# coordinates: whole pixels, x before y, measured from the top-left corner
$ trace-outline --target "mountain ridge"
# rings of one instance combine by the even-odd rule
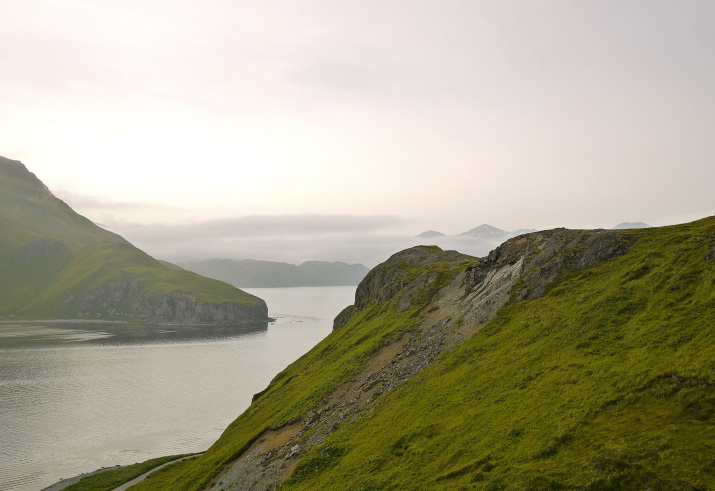
[[[54,196],[44,184],[20,162],[0,157],[0,315],[38,319],[98,319],[159,324],[176,323],[237,323],[267,322],[268,318],[265,302],[232,286],[188,272],[170,269],[134,246],[120,236],[99,227]]]
[[[208,277],[224,281],[237,287],[269,288],[276,287],[321,286],[350,286],[357,285],[369,271],[366,267],[360,264],[350,264],[338,261],[331,262],[323,261],[305,261],[299,265],[283,262],[248,259],[238,260],[224,259],[209,260],[177,263],[179,267],[190,270]]]
[[[58,239],[72,246],[94,241],[105,241],[129,244],[123,237],[97,226],[88,219],[76,213],[69,205],[54,196],[44,183],[21,162],[0,156],[0,169],[2,173],[2,193],[0,193],[0,218],[3,222],[3,228],[7,229],[22,230],[20,241],[24,240],[24,236],[42,237],[50,239]],[[1,244],[8,245],[8,238],[4,237]],[[67,233],[67,229],[72,229],[73,233]]]

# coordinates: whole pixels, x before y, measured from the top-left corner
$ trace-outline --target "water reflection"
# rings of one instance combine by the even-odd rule
[[[233,337],[266,331],[270,323],[266,322],[244,325],[187,325],[158,327],[149,325],[102,322],[58,321],[44,322],[0,322],[0,349],[64,347],[69,343],[81,343],[85,345],[127,345],[153,343],[192,342]]]

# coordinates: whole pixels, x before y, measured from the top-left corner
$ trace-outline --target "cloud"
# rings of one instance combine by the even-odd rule
[[[118,231],[155,254],[211,252],[249,257],[336,256],[360,243],[375,250],[399,249],[401,243],[386,216],[401,216],[423,221],[411,234],[428,229],[463,231],[485,221],[511,227],[605,226],[629,220],[661,225],[675,217],[712,215],[715,143],[709,132],[715,123],[713,3],[633,2],[590,2],[514,4],[499,2],[331,2],[326,0],[253,2],[208,1],[104,2],[30,0],[14,3],[0,15],[0,44],[14,47],[1,53],[6,71],[0,103],[0,154],[23,160],[51,189],[62,187],[103,199],[61,196],[79,212]],[[284,217],[303,213],[297,225],[261,216],[276,213]],[[183,225],[150,226],[146,223],[175,223],[179,216]]]
[[[418,245],[436,245],[445,250],[457,250],[463,253],[479,257],[488,254],[499,242],[464,236],[447,236],[428,239],[419,238],[403,233],[402,227],[412,227],[413,223],[408,220],[394,216],[310,215],[276,215],[235,217],[169,225],[123,224],[109,228],[156,257],[176,262],[217,258],[273,260],[298,264],[310,260],[337,261],[362,264],[373,267],[401,250]]]
[[[84,212],[91,211],[104,213],[115,211],[155,210],[176,209],[177,207],[168,205],[146,202],[133,202],[127,201],[109,200],[65,190],[60,189],[52,191],[56,196],[72,206],[72,208],[78,211],[80,210]]]
[[[397,216],[305,215],[261,215],[225,218],[169,224],[116,223],[108,228],[155,256],[172,260],[223,258],[241,259],[246,258],[282,261],[298,263],[308,260],[335,260],[376,264],[387,254],[397,251],[406,242],[397,231],[410,222]]]
[[[192,237],[201,237],[207,239],[227,239],[305,237],[315,237],[370,233],[403,225],[406,220],[393,216],[317,215],[307,214],[299,215],[263,215],[223,218],[177,224],[154,224],[126,223],[114,227],[125,230],[133,235],[154,240],[173,240]]]

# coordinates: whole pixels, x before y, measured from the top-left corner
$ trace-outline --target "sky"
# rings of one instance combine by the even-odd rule
[[[175,261],[218,257],[300,261],[317,259],[373,263],[424,230],[435,229],[451,236],[485,223],[507,230],[526,228],[610,228],[621,222],[643,221],[657,227],[715,215],[715,1],[548,1],[297,0],[252,2],[229,0],[0,0],[0,155],[21,161],[61,198],[80,213],[122,235],[155,256]]]

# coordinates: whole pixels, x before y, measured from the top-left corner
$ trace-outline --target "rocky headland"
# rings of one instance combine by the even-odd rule
[[[343,329],[362,312],[377,305],[399,313],[407,311],[417,301],[424,316],[412,329],[397,334],[370,359],[360,373],[322,397],[313,408],[297,420],[279,428],[266,430],[234,461],[226,465],[222,472],[211,481],[210,488],[218,490],[238,489],[247,490],[275,489],[290,476],[300,458],[324,444],[326,438],[343,425],[368,417],[389,393],[438,361],[443,353],[461,343],[487,323],[510,298],[518,300],[539,298],[566,270],[587,268],[627,252],[636,239],[612,231],[600,230],[592,231],[557,229],[518,236],[504,243],[484,258],[478,259],[453,251],[443,251],[433,246],[419,246],[397,253],[371,271],[358,286],[354,304],[342,311],[334,320],[334,330]],[[444,284],[443,272],[462,269]],[[329,447],[321,451],[328,455],[331,451]],[[431,292],[428,299],[423,298],[425,292]],[[430,291],[430,285],[440,286]]]

